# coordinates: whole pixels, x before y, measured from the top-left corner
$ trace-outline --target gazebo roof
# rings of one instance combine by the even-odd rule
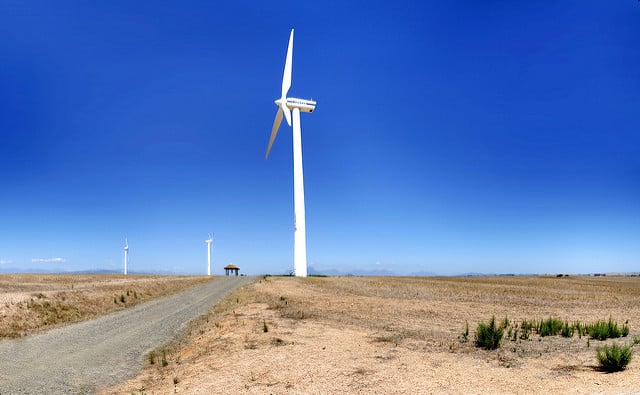
[[[228,265],[224,267],[224,269],[228,270],[235,269],[233,270],[238,269],[240,268],[235,265],[231,263],[229,264]]]

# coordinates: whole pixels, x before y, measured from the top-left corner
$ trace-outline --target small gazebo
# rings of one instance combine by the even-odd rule
[[[235,274],[235,276],[238,276],[239,271],[239,267],[231,263],[224,267],[226,277],[227,276],[229,276]]]

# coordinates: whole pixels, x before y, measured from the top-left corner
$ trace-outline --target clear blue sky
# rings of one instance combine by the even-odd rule
[[[225,2],[197,1],[8,1],[0,4],[0,270],[33,268],[54,270],[121,269],[125,235],[130,243],[130,270],[206,273],[206,234],[214,231],[213,271],[232,261],[248,274],[289,272],[293,265],[293,171],[290,128],[284,124],[268,161],[263,159],[277,105],[289,31],[295,27],[292,96],[318,100],[317,112],[302,115],[309,265],[321,270],[390,270],[400,274],[423,272],[573,273],[640,270],[640,2],[633,0],[510,2],[481,1]]]

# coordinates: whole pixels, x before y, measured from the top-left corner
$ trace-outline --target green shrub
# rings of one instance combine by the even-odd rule
[[[565,321],[561,331],[561,335],[564,337],[572,337],[574,333],[575,328],[572,324],[572,326],[569,325],[567,321]]]
[[[539,332],[542,337],[549,336],[557,335],[561,333],[563,327],[563,323],[559,320],[551,317],[546,320],[541,320],[539,328]]]
[[[621,347],[614,343],[612,346],[597,347],[596,357],[602,370],[610,373],[624,370],[632,358],[632,350],[630,345]]]
[[[492,316],[488,324],[481,322],[478,325],[477,330],[475,336],[475,343],[477,347],[481,347],[490,350],[496,349],[500,346],[500,342],[503,336],[503,330],[497,326],[495,320],[495,316]]]
[[[627,337],[629,333],[629,328],[627,324],[623,325],[620,332],[622,337]]]
[[[587,330],[590,337],[597,340],[605,340],[609,338],[617,338],[621,336],[621,332],[618,328],[617,323],[613,322],[610,316],[608,322],[600,321],[600,320],[593,324],[589,325]]]

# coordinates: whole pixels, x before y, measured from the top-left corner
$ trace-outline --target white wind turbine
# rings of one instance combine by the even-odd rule
[[[314,112],[316,101],[286,97],[291,85],[293,37],[294,32],[292,28],[290,35],[282,83],[281,97],[274,102],[279,106],[273,125],[268,146],[265,156],[267,160],[281,123],[283,112],[289,126],[291,126],[291,112],[293,112],[293,149],[294,171],[294,276],[307,277],[306,237],[305,222],[304,194],[301,137],[300,112]]]
[[[208,254],[208,258],[207,275],[210,276],[211,274],[211,251],[213,240],[213,235],[211,234],[209,234],[209,236],[207,240],[205,240],[205,243],[207,243]]]
[[[129,249],[128,242],[128,241],[125,237],[124,256],[124,263],[123,274],[126,275],[127,273],[128,254]]]

